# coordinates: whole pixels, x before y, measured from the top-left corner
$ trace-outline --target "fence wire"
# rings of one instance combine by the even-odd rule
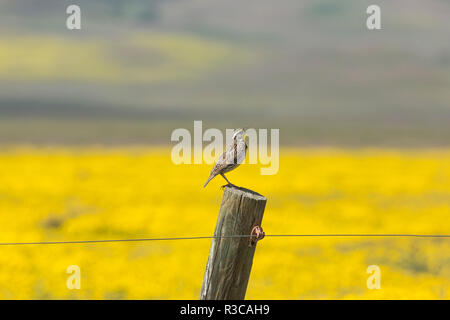
[[[230,235],[226,236],[200,236],[178,237],[148,238],[115,239],[85,240],[63,241],[52,241],[30,242],[0,242],[0,246],[37,245],[48,245],[71,244],[107,243],[124,242],[136,242],[159,241],[191,240],[193,240],[227,238],[247,238],[254,237],[254,235]],[[421,238],[450,238],[450,235],[444,234],[270,234],[263,237],[380,237],[398,237]]]

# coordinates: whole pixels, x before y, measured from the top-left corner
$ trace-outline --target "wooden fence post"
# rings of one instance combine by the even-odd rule
[[[228,237],[236,235],[249,235],[263,230],[260,228],[267,199],[263,196],[253,191],[243,188],[225,187],[222,201],[216,226],[214,236],[223,238],[213,238],[201,290],[200,300],[240,300],[244,299],[251,270],[252,263],[256,245],[256,241],[251,241],[250,237]],[[255,240],[256,236],[251,238]]]

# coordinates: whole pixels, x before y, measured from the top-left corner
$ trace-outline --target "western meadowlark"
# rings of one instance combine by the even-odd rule
[[[247,147],[245,140],[245,133],[246,129],[237,129],[234,133],[232,138],[233,142],[229,145],[227,147],[225,151],[219,158],[213,168],[208,179],[204,185],[204,188],[216,175],[220,174],[227,182],[231,186],[235,186],[226,178],[224,174],[234,169],[240,165],[244,161],[246,153]]]

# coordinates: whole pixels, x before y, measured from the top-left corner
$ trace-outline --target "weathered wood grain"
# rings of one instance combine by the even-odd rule
[[[206,268],[200,296],[200,300],[239,300],[244,299],[250,274],[256,246],[249,247],[249,237],[242,237],[240,238],[214,238],[212,243]],[[225,187],[214,236],[249,235],[254,225],[261,225],[264,211],[267,199],[263,196],[253,191],[243,188]]]

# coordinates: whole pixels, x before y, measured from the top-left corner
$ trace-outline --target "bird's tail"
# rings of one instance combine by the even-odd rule
[[[216,176],[212,174],[211,174],[206,182],[203,187],[205,188],[210,181],[212,179]]]

